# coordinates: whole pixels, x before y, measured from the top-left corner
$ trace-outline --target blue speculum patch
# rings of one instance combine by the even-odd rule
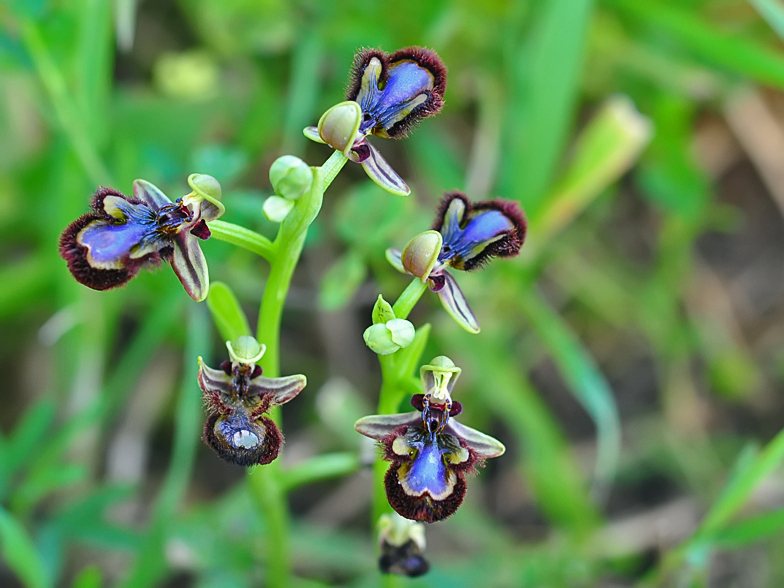
[[[229,445],[239,448],[247,449],[252,447],[258,445],[259,440],[255,430],[259,428],[252,425],[244,415],[240,414],[228,415],[218,421],[219,433]],[[251,444],[247,443],[251,440],[251,436],[256,438],[256,442]]]
[[[428,70],[421,67],[413,61],[404,61],[392,65],[389,69],[389,76],[383,90],[379,92],[369,92],[370,96],[358,96],[357,100],[362,106],[364,111],[371,118],[362,124],[360,130],[366,131],[379,125],[387,128],[406,116],[409,112],[410,101],[429,89],[433,87],[433,76]]]
[[[91,259],[99,263],[112,263],[118,261],[142,241],[146,234],[153,230],[152,226],[135,223],[130,223],[114,225],[101,221],[97,221],[86,227],[81,233],[79,239],[83,245],[89,248]]]
[[[455,218],[448,218],[448,222],[445,222],[444,244],[438,261],[443,262],[455,258],[464,260],[473,258],[483,250],[486,245],[496,240],[503,234],[514,229],[513,223],[500,211],[493,209],[489,209],[478,212],[470,219],[465,228],[461,228]]]
[[[405,478],[409,489],[418,495],[426,491],[432,496],[442,495],[448,489],[447,482],[447,472],[442,453],[443,449],[437,445],[436,435],[427,435],[418,443],[411,443],[414,447],[418,446],[418,450],[411,463]]]

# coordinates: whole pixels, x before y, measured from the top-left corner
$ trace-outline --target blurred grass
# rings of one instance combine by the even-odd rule
[[[320,385],[342,378],[362,394],[354,403],[373,406],[379,378],[360,339],[379,291],[390,301],[406,286],[382,256],[428,226],[440,192],[460,188],[476,199],[497,196],[521,200],[531,222],[522,260],[496,261],[482,272],[458,277],[483,326],[479,337],[460,332],[427,293],[411,317],[423,334],[409,356],[450,355],[465,371],[454,393],[466,407],[461,419],[501,438],[510,451],[471,481],[467,503],[452,520],[427,529],[434,571],[411,586],[589,586],[683,577],[712,587],[711,569],[726,550],[760,550],[781,541],[781,359],[780,242],[761,225],[782,220],[754,198],[761,189],[722,121],[722,105],[737,86],[757,85],[779,118],[784,73],[781,6],[768,0],[634,0],[440,1],[393,6],[355,1],[203,0],[165,3],[9,1],[0,6],[0,329],[0,363],[7,372],[0,418],[0,584],[34,586],[158,585],[179,580],[194,586],[261,585],[265,575],[256,564],[266,536],[236,471],[224,468],[198,441],[202,418],[195,380],[197,354],[209,362],[224,357],[219,340],[235,336],[253,320],[267,270],[263,262],[222,243],[205,244],[212,276],[232,289],[215,288],[208,304],[219,317],[217,338],[204,310],[185,298],[168,268],[140,276],[124,289],[98,295],[75,284],[56,253],[58,234],[81,213],[98,183],[128,192],[135,177],[147,178],[175,197],[185,193],[188,173],[212,173],[222,182],[228,219],[270,237],[275,229],[259,215],[270,162],[285,151],[320,165],[329,150],[306,142],[300,130],[342,97],[354,49],[424,44],[437,50],[450,68],[445,110],[402,141],[373,142],[415,189],[410,199],[393,198],[368,183],[359,166],[348,166],[330,189],[289,296],[283,335],[283,371],[308,374],[309,387],[284,413],[288,442],[283,459],[291,496],[295,569],[303,585],[377,585],[367,523],[370,489],[358,490],[362,475],[323,481],[353,471],[366,455],[317,416]],[[179,392],[139,439],[142,469],[106,461],[120,424],[129,417],[142,375],[171,350],[184,358],[170,368],[182,376]],[[685,499],[701,523],[677,536],[648,543],[643,529],[628,537],[625,565],[599,539],[636,516],[648,521],[673,500]],[[752,586],[776,585],[784,566],[772,556],[764,561],[765,577]],[[726,297],[725,312],[716,313],[711,296]],[[120,470],[129,477],[121,484],[107,472]],[[658,466],[637,457],[656,453]],[[641,437],[657,449],[635,447]],[[766,449],[742,453],[751,442]]]

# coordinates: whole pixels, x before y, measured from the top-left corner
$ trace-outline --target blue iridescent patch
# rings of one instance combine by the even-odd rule
[[[376,86],[375,69],[370,67],[366,69],[367,79],[363,80],[362,90],[357,97],[365,116],[360,128],[360,132],[365,133],[371,132],[377,127],[386,130],[407,116],[415,107],[424,102],[428,98],[426,92],[432,89],[434,80],[433,74],[413,61],[403,61],[394,64],[388,68],[389,76],[383,89],[379,91]]]
[[[462,261],[471,259],[482,252],[487,245],[501,238],[514,228],[514,224],[501,211],[494,209],[486,209],[475,213],[463,229],[453,216],[447,216],[449,223],[445,217],[444,243],[439,258],[440,262],[445,263],[449,260]],[[451,264],[455,267],[460,267],[455,264]]]
[[[448,491],[447,472],[443,457],[443,449],[437,445],[436,435],[426,435],[418,442],[412,442],[411,446],[417,450],[405,475],[405,480],[410,490],[417,495],[426,491],[432,496],[440,496]]]
[[[103,265],[111,265],[117,263],[135,247],[151,230],[151,226],[136,223],[114,224],[109,224],[103,221],[96,221],[85,228],[79,236],[80,243],[88,248],[91,261]]]

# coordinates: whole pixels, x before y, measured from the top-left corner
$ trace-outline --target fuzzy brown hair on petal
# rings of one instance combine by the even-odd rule
[[[426,101],[412,110],[406,117],[386,130],[389,137],[398,139],[406,137],[409,130],[423,119],[438,114],[443,107],[444,103],[443,99],[446,88],[447,72],[446,67],[436,52],[426,48],[415,46],[398,50],[388,57],[388,62],[391,67],[397,61],[409,60],[413,61],[423,68],[428,70],[433,76],[433,88],[426,92],[428,96]]]
[[[386,493],[390,506],[399,514],[407,519],[425,522],[435,522],[443,520],[453,514],[463,502],[466,491],[466,485],[463,472],[456,471],[456,480],[453,490],[448,497],[439,501],[435,500],[426,492],[419,496],[412,496],[406,493],[399,481],[398,474],[398,466],[394,463],[386,473],[384,481]]]
[[[460,225],[463,229],[470,220],[471,213],[484,210],[499,210],[512,224],[514,228],[504,233],[503,237],[487,245],[483,251],[471,259],[464,260],[462,270],[467,271],[477,269],[495,257],[512,257],[517,255],[525,240],[527,232],[527,221],[524,213],[518,201],[501,199],[472,203],[464,193],[457,191],[445,193],[439,203],[436,214],[436,218],[431,229],[440,232],[444,222],[445,215],[451,203],[456,199],[461,199],[466,207]]]
[[[110,218],[106,214],[103,207],[103,200],[108,196],[117,196],[122,198],[132,204],[139,204],[147,206],[147,204],[138,199],[124,195],[124,194],[112,188],[103,186],[99,186],[91,198],[91,206],[96,212],[101,214],[105,218]]]
[[[391,138],[402,138],[406,136],[411,127],[423,119],[439,113],[444,104],[443,98],[446,89],[447,77],[447,69],[441,59],[435,51],[424,47],[414,46],[395,51],[387,58],[390,66],[399,61],[408,60],[413,61],[423,68],[428,70],[433,76],[433,88],[427,92],[428,98],[424,103],[418,106],[406,117],[392,126],[387,132]]]
[[[368,48],[363,48],[355,55],[346,92],[346,100],[355,101],[359,93],[362,82],[362,77],[367,66],[373,57],[378,58],[382,66],[382,71],[380,75],[379,81],[383,83],[386,79],[387,75],[388,61],[387,54],[380,49]]]
[[[98,269],[91,266],[87,259],[87,249],[78,243],[77,236],[87,225],[94,221],[104,219],[106,215],[93,213],[89,213],[80,217],[69,225],[63,232],[59,241],[59,254],[67,263],[68,269],[78,282],[92,289],[102,291],[122,286],[138,273],[141,264],[137,260],[129,264],[123,269]]]
[[[464,220],[472,206],[468,197],[463,193],[459,191],[453,191],[451,192],[445,192],[439,201],[436,211],[436,216],[433,224],[430,228],[431,230],[440,231],[443,225],[446,212],[453,200],[458,199],[463,201],[465,207]],[[461,222],[461,226],[465,223]]]

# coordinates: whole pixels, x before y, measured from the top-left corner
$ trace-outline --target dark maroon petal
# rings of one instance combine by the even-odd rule
[[[424,410],[424,394],[416,394],[411,397],[410,403],[413,407],[420,411]],[[462,411],[462,404],[457,401],[452,401],[452,405],[448,415],[451,417],[458,416]]]
[[[190,230],[191,233],[200,239],[205,240],[209,239],[211,235],[211,231],[205,221],[202,219],[192,228]]]
[[[442,274],[438,274],[434,275],[431,275],[429,279],[429,289],[434,292],[438,292],[444,288],[446,280],[445,276]]]
[[[466,491],[466,485],[463,471],[455,470],[456,480],[452,492],[443,500],[435,500],[426,492],[419,496],[415,496],[407,494],[398,480],[398,470],[399,464],[393,463],[387,472],[384,481],[387,497],[390,505],[398,514],[408,519],[425,522],[435,522],[443,520],[453,514],[463,502]]]

